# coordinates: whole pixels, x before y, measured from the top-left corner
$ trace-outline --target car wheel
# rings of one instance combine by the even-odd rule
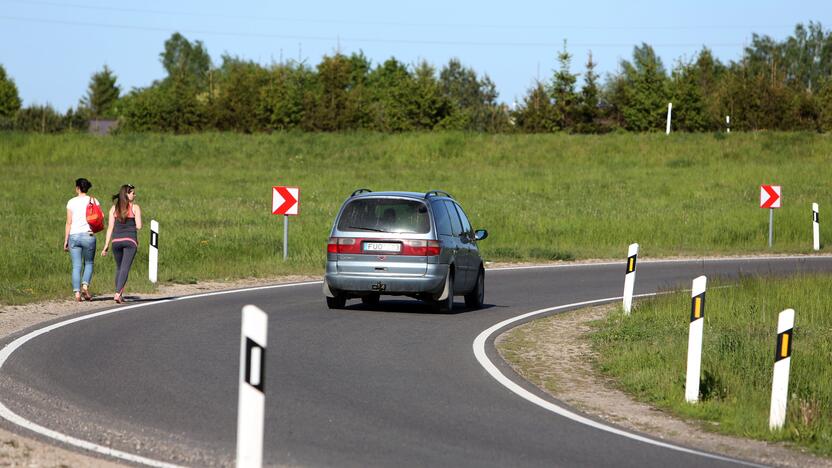
[[[365,296],[362,297],[361,300],[364,305],[377,305],[379,302],[380,298],[380,294],[374,294],[376,293]]]
[[[434,308],[435,312],[442,313],[451,313],[453,309],[454,299],[454,277],[453,272],[449,272],[449,274],[446,280],[447,284],[448,295],[445,299],[441,300],[436,300],[434,304]]]
[[[482,307],[484,302],[484,294],[485,290],[484,277],[484,270],[480,268],[477,279],[475,289],[465,295],[465,301],[466,307],[473,309],[478,309]]]
[[[326,297],[326,302],[329,309],[341,309],[345,307],[346,301],[346,297],[340,294],[333,297]]]

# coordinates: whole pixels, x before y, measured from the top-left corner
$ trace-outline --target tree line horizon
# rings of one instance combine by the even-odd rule
[[[22,106],[14,81],[0,63],[0,130],[52,133],[69,130],[86,130],[90,119],[116,119],[119,132],[172,132],[229,131],[249,133],[295,130],[318,132],[365,130],[388,132],[447,130],[498,133],[587,133],[664,131],[668,102],[673,104],[673,131],[700,132],[725,131],[727,115],[733,131],[777,130],[829,132],[832,128],[832,33],[815,22],[797,24],[792,35],[781,41],[755,33],[739,60],[722,63],[704,46],[691,61],[680,59],[668,70],[649,44],[634,45],[631,59],[620,60],[618,73],[608,73],[602,83],[590,50],[581,71],[576,71],[567,44],[555,56],[555,69],[550,77],[535,81],[514,109],[498,101],[498,90],[488,75],[478,73],[454,57],[439,69],[425,61],[410,66],[392,57],[374,66],[362,52],[326,54],[315,67],[295,60],[267,65],[225,54],[218,65],[213,64],[202,40],[191,41],[179,33],[171,34],[159,56],[167,77],[123,94],[114,72],[106,66],[92,75],[87,91],[76,107],[62,115],[49,105]]]

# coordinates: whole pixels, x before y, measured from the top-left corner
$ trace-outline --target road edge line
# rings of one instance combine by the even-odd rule
[[[623,296],[612,297],[579,302],[535,310],[500,322],[481,332],[473,342],[473,352],[478,362],[490,376],[503,386],[520,397],[542,408],[578,423],[636,441],[680,452],[717,460],[757,467],[766,466],[743,460],[715,454],[660,441],[596,421],[534,394],[523,388],[500,371],[487,355],[485,346],[495,333],[509,325],[545,313],[621,300]],[[635,295],[633,297],[651,297],[667,293],[648,293]]]

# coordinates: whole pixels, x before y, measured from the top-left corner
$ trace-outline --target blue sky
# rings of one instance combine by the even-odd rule
[[[679,2],[639,1],[553,2],[517,0],[511,1],[359,1],[355,2],[310,0],[289,2],[257,0],[226,1],[208,0],[197,1],[9,0],[0,0],[0,62],[17,84],[24,105],[49,103],[61,111],[76,105],[86,91],[90,76],[106,64],[115,72],[123,91],[145,86],[165,75],[158,58],[165,40],[176,30],[192,40],[202,40],[216,64],[224,52],[265,64],[299,58],[314,66],[325,53],[362,51],[376,64],[392,56],[410,65],[424,59],[439,67],[453,57],[493,78],[503,102],[520,101],[536,78],[548,79],[556,65],[555,57],[565,38],[573,55],[573,71],[582,72],[588,51],[592,52],[601,74],[615,72],[621,59],[629,59],[634,45],[646,42],[654,46],[668,68],[679,58],[691,58],[705,44],[723,61],[739,58],[752,33],[768,34],[779,40],[789,35],[797,22],[819,21],[828,29],[831,10],[828,1],[717,1]]]

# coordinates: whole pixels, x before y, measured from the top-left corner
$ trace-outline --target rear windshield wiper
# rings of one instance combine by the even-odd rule
[[[380,232],[387,232],[387,231],[380,229],[370,227],[356,226],[348,226],[348,229],[355,229],[371,231]]]

